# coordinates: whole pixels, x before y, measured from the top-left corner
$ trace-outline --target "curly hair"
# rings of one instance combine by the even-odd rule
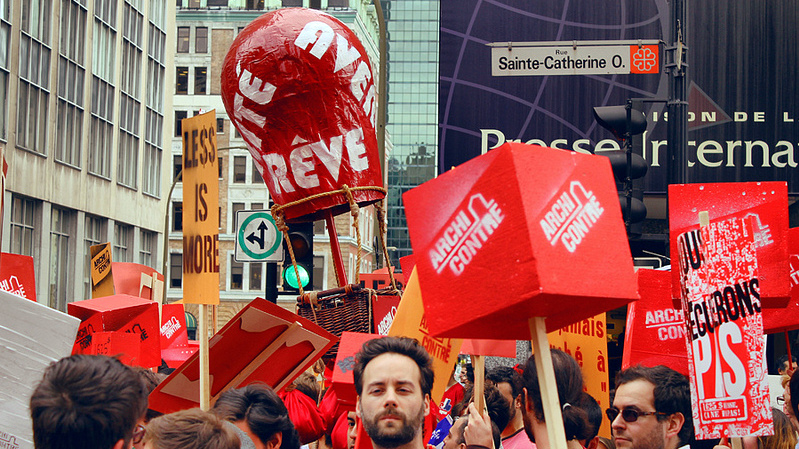
[[[250,429],[264,444],[279,432],[283,435],[280,449],[299,449],[300,445],[299,437],[294,425],[290,420],[286,406],[272,388],[264,384],[251,384],[242,388],[229,390],[220,395],[213,408],[212,412],[221,418],[232,422],[245,421]]]

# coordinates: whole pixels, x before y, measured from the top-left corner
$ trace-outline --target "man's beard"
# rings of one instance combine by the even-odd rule
[[[415,416],[410,418],[395,409],[395,408],[391,407],[383,410],[374,417],[363,417],[363,425],[368,435],[377,446],[384,448],[391,449],[396,448],[411,442],[421,430],[424,419],[424,408],[422,407]],[[401,422],[398,427],[394,426],[390,428],[380,428],[380,419],[386,415],[390,415],[398,418]]]

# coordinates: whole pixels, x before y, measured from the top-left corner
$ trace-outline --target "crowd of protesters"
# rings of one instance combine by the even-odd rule
[[[118,359],[102,356],[74,355],[49,365],[29,401],[36,449],[240,449],[549,449],[556,446],[546,422],[544,401],[533,356],[523,366],[495,368],[486,373],[484,410],[476,409],[472,373],[465,370],[462,381],[449,388],[442,405],[431,403],[433,372],[431,357],[414,339],[386,337],[367,341],[356,356],[353,374],[356,399],[353,405],[337,399],[334,389],[321,392],[316,374],[304,373],[290,387],[278,392],[263,384],[253,384],[221,393],[209,411],[190,409],[164,415],[148,408],[147,396],[165,378],[148,370],[124,366]],[[665,366],[648,367],[634,366],[618,372],[610,406],[603,413],[596,399],[587,394],[579,365],[568,353],[552,348],[551,355],[567,449],[678,449],[689,445],[701,448],[727,449],[731,445],[725,439],[710,444],[694,440],[689,383],[685,376]],[[794,366],[786,363],[784,377],[783,410],[773,409],[775,432],[773,436],[743,439],[743,449],[798,449],[799,379]],[[612,439],[597,436],[604,418],[610,421]]]

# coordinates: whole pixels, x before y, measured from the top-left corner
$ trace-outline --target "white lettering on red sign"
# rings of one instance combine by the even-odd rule
[[[174,334],[176,332],[181,328],[180,323],[177,318],[173,316],[165,323],[161,327],[160,332],[163,336],[167,338],[171,338]]]
[[[8,279],[4,279],[0,281],[0,290],[2,290],[22,297],[26,297],[25,292],[24,286],[20,282],[16,275],[11,275]]]
[[[486,201],[482,194],[478,193],[470,198],[467,210],[460,209],[429,252],[430,259],[436,272],[440,274],[448,266],[456,276],[461,274],[498,227],[505,217],[495,200]]]
[[[669,309],[651,310],[646,312],[645,321],[645,327],[656,332],[659,340],[662,341],[681,339],[685,338],[685,322],[681,310],[670,308]]]
[[[569,252],[574,252],[587,235],[603,213],[604,209],[592,191],[587,191],[581,183],[575,180],[570,183],[569,190],[561,192],[540,221],[540,225],[548,241],[554,246],[560,241]]]

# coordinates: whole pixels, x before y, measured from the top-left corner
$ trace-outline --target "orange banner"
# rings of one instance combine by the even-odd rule
[[[417,339],[427,350],[433,358],[433,368],[435,375],[435,379],[432,390],[431,398],[436,405],[440,402],[445,391],[447,382],[458,357],[462,341],[461,339],[434,337],[430,335],[425,318],[422,297],[416,269],[414,269],[407,282],[405,290],[388,334],[390,336],[403,336]]]
[[[609,380],[607,360],[606,316],[604,312],[592,317],[547,334],[550,347],[560,349],[574,357],[581,367],[585,383],[586,392],[596,399],[603,411],[610,406],[609,399]],[[607,419],[603,419],[599,432],[600,436],[610,438],[610,424]]]
[[[216,123],[215,110],[195,117],[182,120],[183,154],[183,273],[184,303],[205,304],[219,304],[219,277],[218,234],[219,218],[218,157],[215,130]]]

